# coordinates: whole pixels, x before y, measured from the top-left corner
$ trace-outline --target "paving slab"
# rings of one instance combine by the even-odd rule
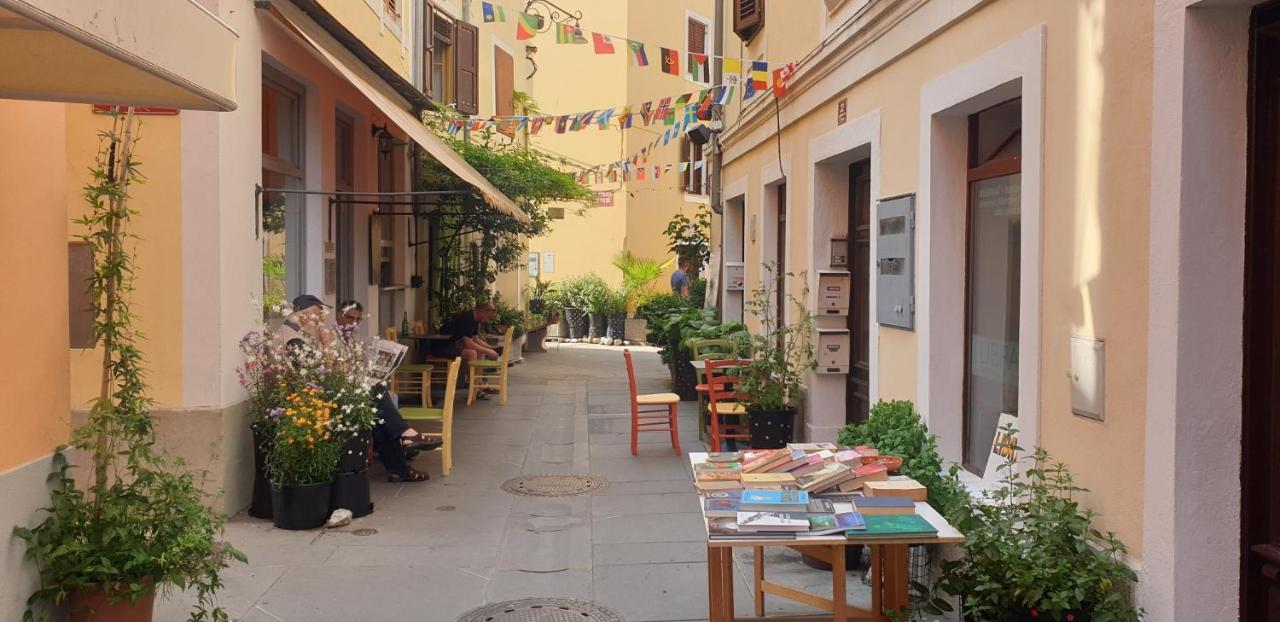
[[[600,518],[593,523],[593,540],[595,544],[705,541],[705,527],[701,514],[687,513],[679,514],[629,515]]]

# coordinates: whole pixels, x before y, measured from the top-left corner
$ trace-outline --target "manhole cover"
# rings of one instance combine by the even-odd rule
[[[554,497],[589,495],[604,489],[608,486],[608,481],[601,477],[590,475],[568,474],[543,474],[541,475],[525,475],[507,481],[502,484],[502,489],[513,494],[529,496]]]
[[[623,618],[615,612],[592,603],[568,599],[554,598],[527,598],[483,606],[464,613],[456,622],[624,622]]]
[[[358,529],[351,531],[352,535],[357,536],[369,536],[374,535],[378,533],[376,529],[366,528]]]

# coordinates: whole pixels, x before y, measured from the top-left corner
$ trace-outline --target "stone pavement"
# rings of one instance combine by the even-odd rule
[[[628,385],[620,347],[565,345],[546,353],[529,355],[511,371],[509,404],[499,407],[496,398],[455,410],[455,467],[449,478],[441,477],[438,453],[423,454],[414,464],[433,475],[429,483],[387,484],[379,466],[371,470],[375,512],[340,529],[297,532],[274,529],[270,522],[237,515],[228,525],[227,538],[249,556],[249,565],[238,565],[225,572],[226,588],[219,597],[234,619],[255,622],[352,621],[451,622],[465,611],[489,603],[531,596],[570,598],[593,602],[614,610],[629,622],[703,620],[708,616],[704,531],[685,456],[675,456],[666,433],[643,433],[639,457],[629,454]],[[518,496],[501,490],[502,482],[521,474],[586,473],[607,478],[609,487],[591,496],[549,498]],[[808,569],[791,550],[768,553],[768,577],[792,586],[830,595],[830,573]],[[640,392],[668,391],[669,377],[652,348],[633,348]],[[737,612],[745,616],[751,611],[751,551],[738,550]],[[696,433],[695,402],[681,403],[680,436],[684,452],[704,450]],[[187,598],[178,593],[157,603],[157,622],[185,620]],[[869,592],[855,570],[849,580],[850,602],[869,606]],[[770,596],[768,613],[818,613]]]

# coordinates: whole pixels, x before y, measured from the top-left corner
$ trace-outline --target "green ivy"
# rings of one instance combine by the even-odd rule
[[[161,588],[192,589],[197,601],[189,617],[190,622],[228,620],[226,612],[214,604],[214,594],[223,586],[219,574],[233,560],[245,561],[243,554],[221,540],[224,520],[205,506],[201,488],[182,462],[168,457],[157,448],[138,337],[130,304],[136,265],[128,247],[137,239],[127,229],[134,212],[128,206],[130,184],[144,181],[134,157],[138,126],[131,112],[114,117],[112,130],[100,132],[99,152],[83,195],[90,212],[77,222],[85,228],[82,239],[93,252],[94,266],[89,282],[95,316],[94,335],[103,352],[101,393],[93,402],[85,423],[71,432],[70,448],[89,458],[92,471],[87,489],[77,486],[63,446],[54,454],[50,505],[42,510],[43,518],[33,528],[16,527],[13,534],[27,544],[25,557],[39,568],[40,586],[28,599],[24,620],[47,619],[50,607],[64,603],[76,591],[103,590],[113,602],[134,601]]]

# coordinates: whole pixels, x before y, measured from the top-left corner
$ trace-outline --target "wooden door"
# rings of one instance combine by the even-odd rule
[[[846,423],[859,423],[866,420],[869,414],[869,324],[869,290],[871,286],[870,257],[870,160],[862,160],[851,165],[849,169],[848,258],[852,288],[848,321],[852,351],[850,371],[847,377],[846,398]]]
[[[1276,211],[1280,204],[1280,190],[1277,186],[1280,149],[1280,5],[1272,4],[1254,11],[1252,29],[1251,87],[1248,202],[1246,220],[1246,261],[1245,280],[1242,481],[1241,620],[1280,620],[1280,491],[1280,421],[1276,418],[1280,410],[1280,222]]]

